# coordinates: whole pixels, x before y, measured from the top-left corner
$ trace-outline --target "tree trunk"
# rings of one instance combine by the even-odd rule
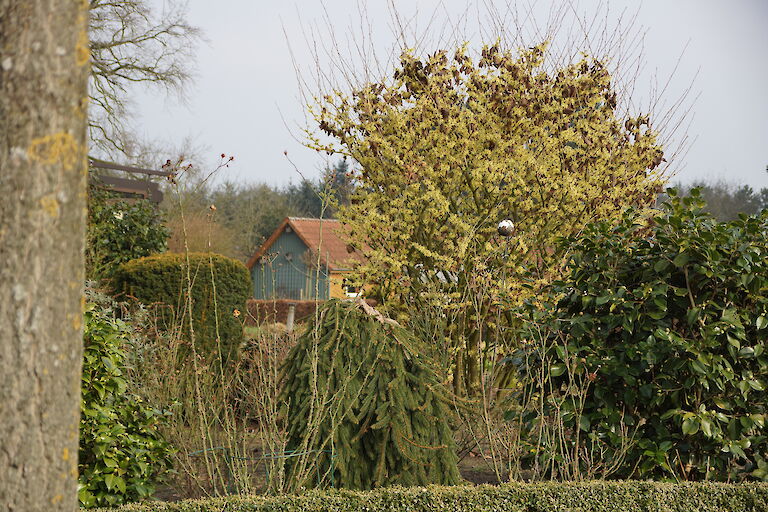
[[[82,341],[82,314],[86,180],[86,106],[89,53],[87,31],[88,4],[87,0],[0,0],[0,288],[3,294],[0,303],[0,511],[71,511],[77,508],[77,463]]]

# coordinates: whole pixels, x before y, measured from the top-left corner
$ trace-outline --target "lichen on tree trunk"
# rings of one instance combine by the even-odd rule
[[[0,510],[31,511],[75,510],[77,506],[77,467],[82,327],[83,256],[86,190],[86,107],[89,52],[87,32],[88,2],[68,0],[0,0],[0,289],[0,461]]]

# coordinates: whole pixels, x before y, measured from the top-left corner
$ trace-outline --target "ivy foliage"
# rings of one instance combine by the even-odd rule
[[[110,506],[145,499],[152,495],[156,485],[171,467],[171,448],[161,437],[159,429],[167,420],[168,412],[156,409],[131,392],[123,375],[125,367],[126,347],[131,334],[130,327],[120,320],[112,318],[108,311],[90,302],[85,310],[85,319],[79,457],[79,481],[78,496],[81,507]]]
[[[157,311],[162,318],[160,325],[172,330],[178,329],[190,341],[194,330],[195,348],[205,354],[221,354],[223,361],[235,356],[244,340],[241,313],[246,311],[246,301],[251,296],[252,288],[250,275],[244,264],[236,260],[218,254],[208,253],[196,253],[182,254],[164,253],[130,261],[120,266],[114,277],[114,291],[136,298],[146,305],[155,304],[162,305]],[[188,290],[191,297],[192,328],[189,324]]]
[[[424,356],[412,334],[363,304],[329,299],[318,311],[316,318],[288,355],[284,368],[285,383],[281,398],[287,403],[288,450],[297,453],[317,453],[316,461],[302,467],[299,459],[289,459],[288,474],[297,489],[302,487],[319,472],[338,487],[364,489],[392,485],[456,484],[460,481],[452,433],[448,423],[450,410],[435,367]]]
[[[599,440],[607,449],[605,457],[620,457],[621,432],[630,432],[634,439],[619,476],[689,480],[714,479],[731,481],[752,478],[768,480],[768,352],[768,211],[722,224],[703,211],[705,205],[695,189],[689,197],[681,198],[670,188],[670,201],[648,227],[631,210],[618,225],[602,222],[589,225],[581,236],[565,239],[563,247],[571,251],[569,276],[550,287],[552,302],[544,318],[552,330],[567,334],[567,342],[551,342],[544,352],[532,348],[524,359],[533,362],[529,376],[545,366],[553,382],[550,389],[563,390],[589,382],[589,388],[583,401],[573,400],[565,405],[566,426],[581,433],[581,443]],[[534,392],[547,393],[534,383]],[[542,306],[530,304],[531,313]]]
[[[157,207],[145,199],[125,200],[97,185],[91,185],[89,189],[87,233],[86,238],[86,275],[88,279],[110,278],[119,265],[130,260],[166,251],[169,233],[163,222],[163,218]]]

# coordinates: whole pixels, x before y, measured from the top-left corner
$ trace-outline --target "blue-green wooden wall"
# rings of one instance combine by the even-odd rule
[[[293,232],[283,231],[264,256],[255,264],[251,270],[254,298],[263,300],[280,299],[309,300],[324,300],[329,298],[329,284],[327,268],[321,266],[320,270],[309,266],[305,262],[307,258],[305,253],[308,249],[302,240]]]

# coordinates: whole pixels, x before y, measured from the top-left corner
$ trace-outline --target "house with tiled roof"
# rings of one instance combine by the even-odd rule
[[[347,282],[346,277],[355,266],[363,261],[363,256],[350,248],[344,240],[341,223],[336,220],[287,217],[246,263],[251,274],[254,298],[263,300],[280,299],[307,300],[324,300],[330,298],[356,297],[359,293]]]

